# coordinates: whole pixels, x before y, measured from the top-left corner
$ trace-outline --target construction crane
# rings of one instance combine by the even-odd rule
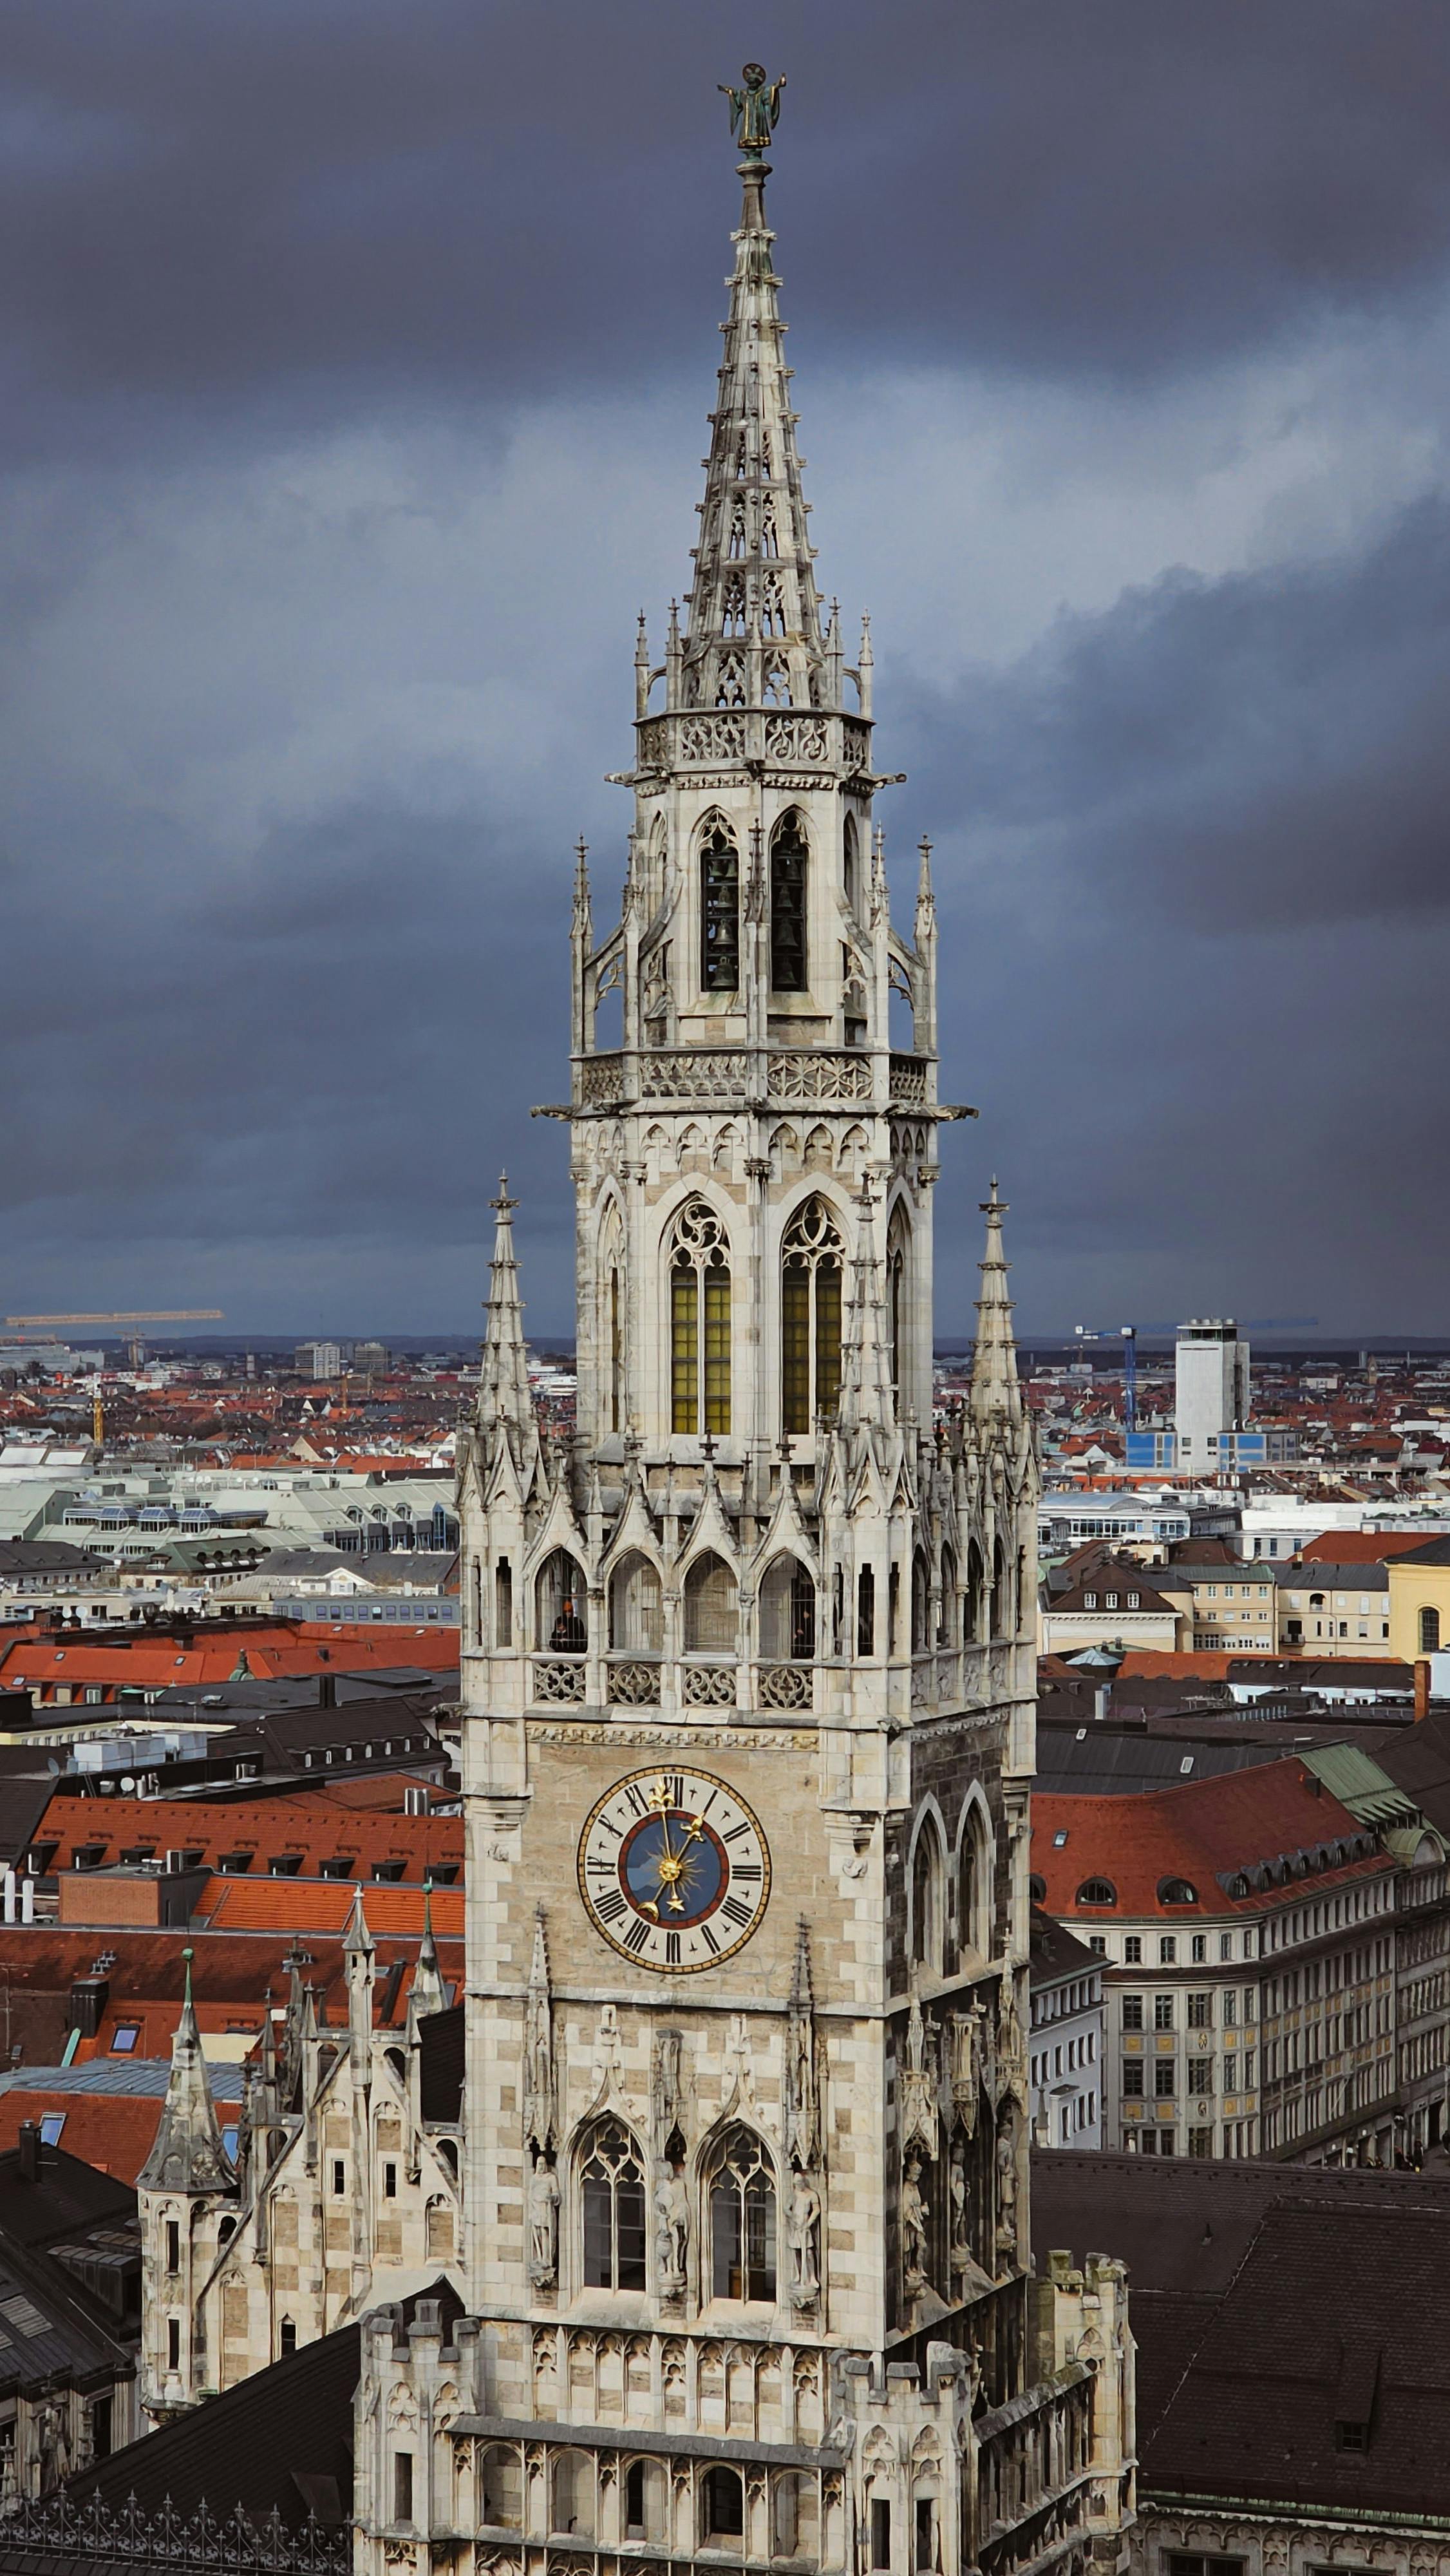
[[[1086,1328],[1079,1325],[1075,1327],[1075,1336],[1086,1343],[1119,1337],[1124,1343],[1124,1434],[1132,1434],[1136,1426],[1136,1325],[1116,1328]]]

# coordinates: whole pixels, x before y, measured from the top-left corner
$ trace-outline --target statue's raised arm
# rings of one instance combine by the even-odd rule
[[[764,66],[751,62],[743,67],[741,88],[723,84],[717,85],[728,100],[732,135],[743,151],[760,152],[768,145],[780,114],[780,95],[787,83],[784,76],[773,82],[767,82]]]

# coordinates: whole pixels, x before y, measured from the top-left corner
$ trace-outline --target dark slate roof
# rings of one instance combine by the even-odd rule
[[[15,1539],[0,1541],[0,1577],[93,1570],[103,1567],[107,1561],[99,1554],[66,1542]]]
[[[168,2499],[178,2513],[189,2518],[204,2502],[216,2518],[225,2520],[239,2503],[251,2518],[265,2518],[275,2509],[288,2529],[299,2529],[314,2509],[320,2521],[342,2522],[350,2511],[352,2492],[353,2401],[360,2373],[360,2327],[354,2323],[299,2349],[80,2475],[65,2489],[69,2503],[79,2507],[95,2494],[116,2511],[134,2494],[143,2513],[154,2514]],[[461,2300],[442,2278],[420,2295],[438,2300],[446,2332],[463,2312]],[[400,2303],[405,2322],[416,2312],[417,2298]],[[7,2564],[0,2538],[0,2569]]]
[[[1442,1536],[1427,1541],[1423,1546],[1397,1554],[1395,1560],[1396,1566],[1439,1566],[1450,1565],[1450,1537]]]
[[[1031,1910],[1029,1984],[1034,1990],[1090,1974],[1095,1970],[1101,1972],[1102,1958],[1057,1920],[1035,1907]]]
[[[1282,1562],[1269,1569],[1279,1588],[1307,1593],[1338,1590],[1365,1593],[1388,1590],[1388,1569],[1382,1561],[1343,1562],[1315,1559],[1295,1564]]]
[[[1079,1730],[1055,1724],[1038,1728],[1036,1787],[1045,1793],[1134,1794],[1173,1786],[1186,1779],[1199,1779],[1278,1758],[1285,1746],[1241,1727],[1233,1741],[1225,1742],[1183,1732],[1170,1734],[1114,1727],[1111,1722],[1086,1719]]]
[[[1450,1838],[1450,1710],[1432,1709],[1422,1722],[1410,1729],[1383,1729],[1364,1739],[1367,1748],[1395,1783],[1412,1797],[1427,1821]]]
[[[1450,2354],[1442,2324],[1450,2280],[1450,2232],[1445,2205],[1300,2205],[1286,2199],[1267,2212],[1241,2267],[1198,2341],[1187,2369],[1141,2447],[1140,2487],[1150,2492],[1250,2498],[1281,2497],[1339,2512],[1393,2511],[1443,2516],[1450,2491]],[[1363,2447],[1346,2447],[1336,2428],[1357,2425]]]
[[[1051,2250],[1126,2252],[1137,2363],[1141,2483],[1149,2492],[1272,2496],[1333,2506],[1357,2499],[1440,2510],[1450,2487],[1450,2433],[1427,2438],[1424,2426],[1445,2398],[1425,2399],[1424,2387],[1450,2390],[1450,2362],[1441,2364],[1433,2334],[1414,2329],[1401,2360],[1379,2371],[1380,2409],[1362,2456],[1336,2448],[1333,2418],[1347,2334],[1357,2356],[1393,2342],[1410,2307],[1434,2320],[1450,2287],[1450,2167],[1418,2174],[1043,2150],[1032,2157],[1033,2240],[1037,2269],[1045,2271]]]
[[[137,2195],[130,2186],[56,2147],[41,2147],[38,2178],[33,2182],[23,2179],[18,2149],[0,2153],[0,2238],[26,2245],[42,2245],[95,2227],[136,2218]]]
[[[451,2124],[461,2121],[464,2083],[464,2008],[460,2004],[422,2019],[419,2024],[420,2067],[420,2110],[424,2122]]]

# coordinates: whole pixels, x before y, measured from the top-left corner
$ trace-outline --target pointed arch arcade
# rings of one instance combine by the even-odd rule
[[[771,988],[778,992],[804,992],[808,985],[807,909],[809,849],[801,817],[793,807],[775,824],[770,843],[770,926]]]

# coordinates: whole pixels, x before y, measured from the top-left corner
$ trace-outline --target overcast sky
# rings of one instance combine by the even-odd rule
[[[938,1207],[938,1334],[969,1329],[980,1196],[1001,1171],[1020,1323],[1029,1333],[1206,1311],[1319,1318],[1330,1331],[1445,1331],[1450,865],[1450,16],[1441,0],[877,0],[777,0],[767,13],[691,0],[8,0],[0,137],[0,777],[2,1311],[214,1304],[253,1332],[468,1330],[481,1294],[499,1164],[516,1187],[530,1325],[568,1328],[572,1293],[566,1130],[526,1113],[565,1094],[570,846],[590,841],[601,924],[619,887],[625,829],[634,618],[685,587],[738,190],[718,83],[755,52],[789,77],[770,197],[823,588],[873,612],[881,765],[910,775],[882,801],[899,918],[909,923],[917,835],[938,845],[946,1096],[983,1114],[946,1132]]]

